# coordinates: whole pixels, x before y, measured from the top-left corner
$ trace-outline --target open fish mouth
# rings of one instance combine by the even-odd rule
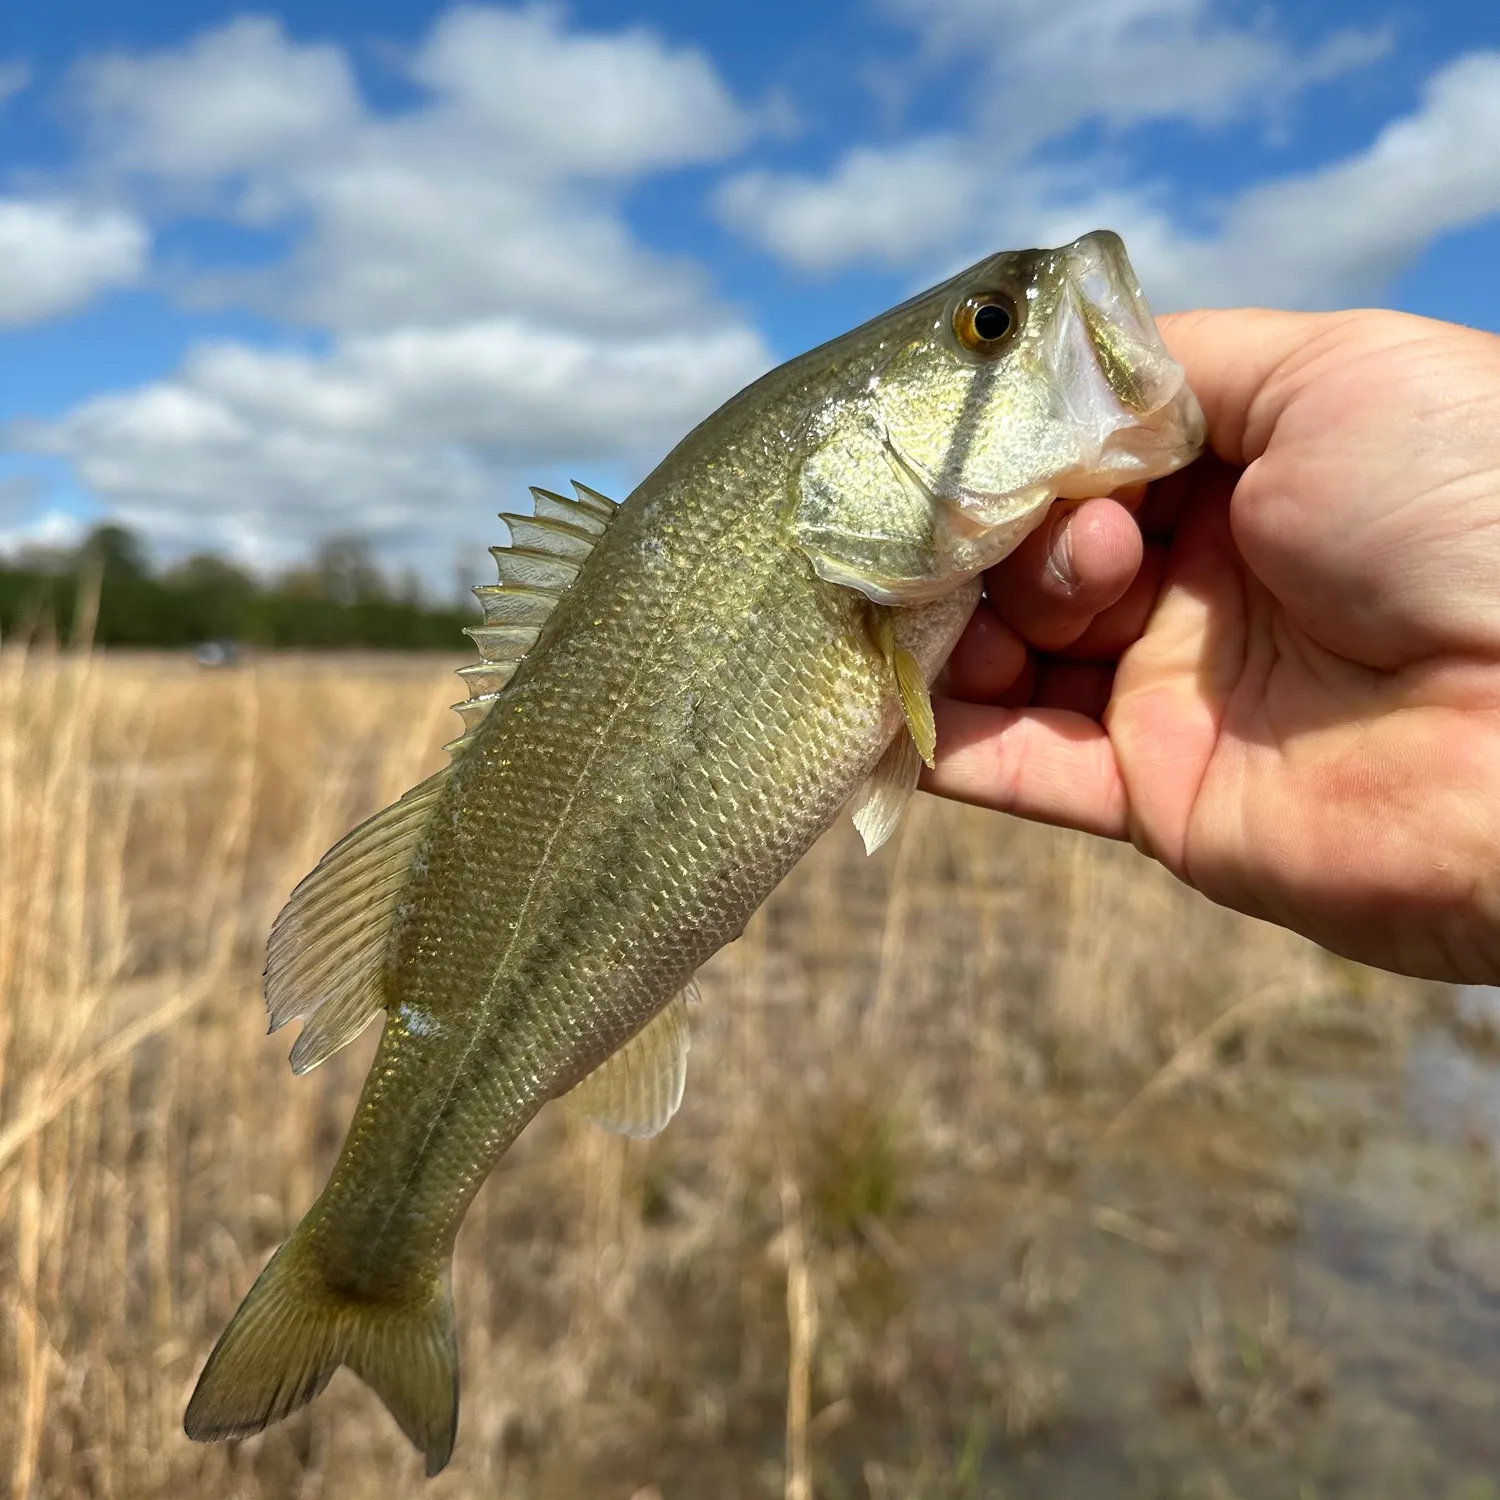
[[[980,548],[990,560],[1015,544],[1015,518],[1035,514],[1054,498],[1082,499],[1163,477],[1195,460],[1205,439],[1205,420],[1181,365],[1168,352],[1118,234],[1100,229],[1043,255],[1060,287],[1043,327],[1035,334],[1033,357],[1039,376],[1050,392],[1053,417],[1074,436],[1074,461],[1015,487],[990,490],[957,483],[954,475],[937,473],[887,431],[884,440],[903,484],[922,492],[933,506],[936,525],[945,538]]]
[[[1065,288],[1039,346],[1041,357],[1062,412],[1096,445],[1076,466],[1056,476],[1054,492],[1062,498],[1084,498],[1170,474],[1196,457],[1204,442],[1205,424],[1201,408],[1186,382],[1185,372],[1166,349],[1119,237],[1110,231],[1094,231],[1060,250],[1066,264]]]

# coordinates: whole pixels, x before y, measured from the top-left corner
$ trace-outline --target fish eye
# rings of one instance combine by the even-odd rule
[[[960,304],[954,316],[954,331],[961,344],[972,352],[987,355],[994,355],[1008,342],[1019,323],[1014,302],[1003,293],[988,292],[970,296]]]

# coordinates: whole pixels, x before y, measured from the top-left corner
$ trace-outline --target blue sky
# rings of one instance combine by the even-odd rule
[[[756,374],[988,251],[1064,239],[1101,223],[1121,231],[1156,307],[1252,302],[1317,308],[1374,303],[1500,328],[1500,5],[1316,0],[1270,6],[1215,0],[867,0],[850,4],[709,6],[684,0],[537,6],[304,3],[279,12],[170,0],[8,7],[0,37],[0,548],[64,539],[106,513],[140,529],[162,558],[209,547],[273,569],[328,535],[367,535],[390,560],[444,584],[533,483],[579,477],[620,492],[711,407]]]

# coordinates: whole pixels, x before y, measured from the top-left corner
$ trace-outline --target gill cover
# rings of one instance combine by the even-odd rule
[[[916,336],[903,339],[857,389],[832,401],[815,419],[810,450],[798,477],[792,522],[797,541],[819,575],[889,605],[914,605],[935,598],[1006,556],[1040,520],[1056,497],[1080,498],[1167,473],[1194,457],[1202,439],[1202,416],[1178,366],[1166,351],[1118,237],[1100,230],[1058,250],[1009,253],[991,257],[919,300],[931,312]],[[986,342],[970,339],[976,307],[1004,307],[1011,319],[1005,336]]]

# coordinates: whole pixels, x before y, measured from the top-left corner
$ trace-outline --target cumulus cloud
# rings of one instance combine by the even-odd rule
[[[702,310],[706,281],[697,267],[649,253],[633,239],[618,210],[619,192],[644,173],[722,157],[748,138],[754,125],[700,52],[672,47],[647,30],[578,33],[553,6],[508,10],[465,6],[441,15],[409,63],[421,102],[401,112],[375,113],[359,98],[346,58],[336,47],[297,43],[272,19],[241,18],[180,48],[142,56],[116,55],[84,63],[76,76],[100,157],[117,169],[177,190],[218,190],[232,215],[255,226],[299,226],[295,252],[270,268],[199,276],[196,295],[336,329],[358,330],[526,311],[580,327],[644,330],[693,320]]]
[[[129,284],[139,279],[145,268],[149,242],[148,230],[136,216],[121,209],[89,206],[66,200],[34,200],[0,196],[0,326],[18,326],[53,317],[79,307],[104,288]]]
[[[1376,61],[1391,48],[1389,29],[1341,29],[1301,52],[1262,23],[1241,26],[1219,16],[1212,0],[885,0],[885,10],[917,31],[922,63],[968,101],[968,127],[960,134],[921,136],[878,147],[855,147],[823,175],[743,173],[723,185],[716,202],[721,220],[792,266],[821,273],[856,262],[925,267],[936,256],[946,264],[1010,241],[1014,227],[1049,217],[1051,204],[1089,173],[1072,152],[1044,154],[1088,124],[1116,133],[1158,119],[1212,128],[1254,113],[1270,119],[1300,91]]]
[[[111,500],[117,513],[171,547],[218,545],[266,564],[287,561],[317,536],[355,531],[386,546],[443,560],[455,528],[498,537],[499,527],[484,518],[498,508],[516,464],[649,459],[765,366],[765,351],[752,332],[732,325],[706,334],[674,333],[607,344],[506,319],[438,330],[410,328],[345,340],[326,358],[223,344],[199,349],[174,379],[89,401],[56,422],[29,424],[14,434],[21,446],[71,459],[84,483]]]
[[[1200,268],[1184,270],[1181,296],[1205,302],[1253,296],[1274,303],[1313,305],[1373,297],[1435,238],[1500,211],[1500,52],[1464,56],[1430,79],[1420,108],[1385,127],[1368,149],[1313,173],[1271,182],[1244,195],[1227,211],[1218,243],[1199,248]]]
[[[89,116],[99,154],[120,165],[166,176],[207,178],[287,160],[292,153],[321,149],[331,136],[354,125],[360,111],[347,59],[332,45],[295,45],[288,40],[279,20],[245,16],[196,38],[183,47],[145,55],[117,53],[86,60],[77,70],[76,85]]]
[[[1104,223],[1124,235],[1135,265],[1155,304],[1162,308],[1250,303],[1315,308],[1377,300],[1386,286],[1436,238],[1500,212],[1500,157],[1491,144],[1500,137],[1500,53],[1475,53],[1457,59],[1429,80],[1417,110],[1388,124],[1366,149],[1314,171],[1272,180],[1228,203],[1211,234],[1185,234],[1147,195],[1113,192],[1060,208],[1038,203],[1009,228],[1040,243],[1056,243]]]
[[[354,331],[522,311],[575,329],[636,330],[689,322],[700,313],[708,290],[701,268],[655,254],[638,244],[613,203],[581,190],[569,179],[519,180],[462,152],[450,153],[429,142],[400,139],[350,153],[288,183],[312,221],[291,257],[268,271],[206,279],[199,288],[211,297],[243,302],[321,326]]]
[[[756,127],[702,54],[638,28],[603,33],[573,29],[559,9],[461,7],[440,17],[408,61],[415,100],[397,111],[372,108],[338,47],[298,43],[277,21],[244,17],[163,52],[92,59],[76,71],[99,172],[112,181],[288,234],[290,251],[269,267],[198,270],[196,298],[255,307],[331,335],[319,353],[223,343],[197,349],[170,379],[92,399],[56,420],[16,426],[10,437],[20,447],[66,458],[93,493],[168,552],[212,544],[264,566],[288,561],[320,535],[355,532],[440,576],[458,536],[497,536],[492,512],[514,499],[526,472],[588,463],[640,472],[689,426],[770,363],[759,335],[715,299],[701,267],[654,253],[629,231],[620,196],[645,174],[732,153]]]
[[[0,522],[11,521],[31,508],[43,493],[41,482],[36,475],[25,472],[0,474]]]
[[[967,69],[986,146],[1018,155],[1084,121],[1096,120],[1117,128],[1150,119],[1183,119],[1215,125],[1250,109],[1262,109],[1304,87],[1376,60],[1393,44],[1389,29],[1345,29],[1331,34],[1305,56],[1262,25],[1242,26],[1217,16],[1212,0],[885,0],[888,11],[915,26],[929,57]]]
[[[761,241],[801,268],[826,272],[856,257],[899,266],[951,242],[963,226],[968,206],[979,182],[979,167],[971,152],[952,138],[919,139],[889,150],[857,149],[848,154],[827,178],[752,171],[729,179],[716,194],[717,211],[726,225]]]
[[[87,526],[78,516],[53,508],[32,519],[9,526],[0,525],[0,556],[14,557],[34,553],[65,553],[77,547],[86,534]]]
[[[45,494],[45,488],[39,476],[24,472],[0,474],[0,556],[11,556],[28,552],[67,549],[81,540],[85,527],[80,517],[53,508],[44,508],[39,515],[37,509]]]
[[[655,34],[640,28],[604,35],[568,34],[560,11],[551,5],[515,11],[463,6],[441,17],[415,59],[414,75],[490,138],[524,148],[523,161],[544,170],[607,176],[715,159],[742,143],[751,131],[750,119],[724,87],[708,60],[696,50],[668,48]]]

